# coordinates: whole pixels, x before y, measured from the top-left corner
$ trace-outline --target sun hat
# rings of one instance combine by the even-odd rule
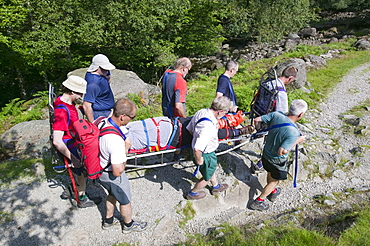
[[[87,84],[86,80],[78,76],[74,75],[70,75],[62,84],[67,88],[74,92],[85,94],[86,92],[86,88]]]
[[[105,55],[101,54],[98,54],[93,57],[92,62],[87,71],[88,72],[93,72],[97,70],[100,66],[103,69],[108,70],[112,70],[116,68],[113,64],[111,64],[109,60]]]

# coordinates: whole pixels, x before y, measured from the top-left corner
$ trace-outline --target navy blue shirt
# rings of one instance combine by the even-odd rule
[[[223,94],[223,96],[224,96],[228,97],[233,103],[235,107],[236,105],[236,98],[233,87],[231,83],[230,78],[223,74],[221,75],[220,75],[218,79],[218,83],[216,92],[219,92]]]
[[[94,114],[94,119],[100,116],[108,116],[112,109],[114,105],[114,96],[109,83],[107,79],[103,76],[98,75],[87,72],[85,76],[85,79],[87,82],[86,94],[84,96],[84,101],[92,103],[92,107]]]

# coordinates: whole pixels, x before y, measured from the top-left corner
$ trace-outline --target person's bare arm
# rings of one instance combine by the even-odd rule
[[[111,166],[112,168],[112,172],[115,177],[119,177],[122,173],[123,172],[124,172],[126,166],[126,162],[125,162],[121,164],[112,164]]]
[[[92,103],[85,101],[84,100],[83,105],[84,112],[88,121],[92,123],[94,120],[92,105]]]
[[[183,103],[175,103],[175,110],[177,110],[177,111],[180,116],[180,117],[184,118],[186,117],[184,108]]]
[[[195,161],[197,165],[202,165],[204,162],[204,160],[202,156],[202,151],[201,151],[197,149],[193,149],[194,157]]]
[[[59,131],[55,130],[54,132],[53,130],[53,143],[56,148],[59,152],[70,160],[71,160],[73,168],[74,167],[81,167],[80,160],[72,154],[63,141],[62,138],[64,134],[64,131]]]
[[[220,92],[216,92],[216,98],[219,97],[223,96],[223,93]]]
[[[301,135],[303,136],[298,137],[297,141],[294,144],[291,149],[292,149],[298,144],[304,142],[305,138],[305,135]],[[281,146],[278,150],[278,155],[280,156],[285,154],[289,152],[291,150],[287,150],[282,147]]]

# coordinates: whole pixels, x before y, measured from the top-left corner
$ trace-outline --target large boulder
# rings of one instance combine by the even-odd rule
[[[11,156],[23,158],[31,156],[37,157],[41,157],[42,153],[50,148],[50,143],[49,139],[50,133],[50,129],[49,120],[37,120],[33,121],[29,121],[20,123],[14,126],[1,135],[0,140],[0,146],[2,150],[1,152],[7,157]]]
[[[364,39],[360,39],[356,41],[352,46],[357,48],[359,50],[370,50],[370,42],[368,40]]]
[[[162,92],[158,86],[151,85],[146,83],[137,76],[134,72],[124,70],[116,69],[111,71],[111,77],[110,84],[114,95],[116,99],[124,97],[129,93],[138,95],[147,102],[152,97]],[[79,76],[84,78],[86,73],[87,68],[81,68],[71,72],[71,74]]]
[[[292,58],[281,63],[276,66],[276,72],[278,77],[282,75],[283,70],[291,66],[295,67],[298,71],[296,78],[293,82],[289,84],[289,87],[296,89],[304,87],[306,83],[306,64],[304,60],[296,58]]]
[[[298,32],[298,35],[303,38],[314,37],[316,36],[317,32],[316,28],[304,28],[302,29]]]

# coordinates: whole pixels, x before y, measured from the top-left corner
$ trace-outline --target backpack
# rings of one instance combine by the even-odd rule
[[[273,85],[272,81],[277,79],[276,70],[272,69],[263,74],[261,78],[260,84],[256,92],[250,105],[250,118],[252,119],[269,113],[275,111],[277,98],[278,97],[279,89],[278,87]]]
[[[99,138],[107,134],[115,134],[121,136],[125,141],[125,136],[120,133],[114,126],[110,126],[103,128],[105,124],[104,122],[99,130],[98,126],[102,121],[106,117],[100,117],[93,122],[95,123],[91,123],[84,119],[80,119],[73,123],[73,127],[75,134],[75,138],[76,144],[80,157],[81,163],[85,166],[87,173],[87,177],[91,179],[96,179],[100,177],[105,168],[106,168],[111,164],[109,164],[104,168],[101,167],[99,153],[100,153],[99,144]]]

